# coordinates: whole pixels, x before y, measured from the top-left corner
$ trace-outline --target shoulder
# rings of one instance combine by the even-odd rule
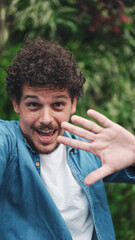
[[[19,131],[19,122],[17,121],[12,121],[0,120],[0,142],[1,148],[2,146],[11,150],[13,149],[16,144],[17,138],[17,131]]]
[[[17,152],[17,148],[19,135],[18,133],[20,132],[19,121],[14,121],[0,120],[0,152],[2,157],[3,155],[3,159],[8,159],[9,162],[11,160],[16,156]]]
[[[16,135],[16,131],[19,130],[19,122],[17,121],[13,121],[1,120],[0,118],[0,135],[4,135],[9,134]]]

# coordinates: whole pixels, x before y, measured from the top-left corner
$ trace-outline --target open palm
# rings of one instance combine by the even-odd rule
[[[90,120],[75,115],[71,117],[72,122],[80,125],[85,128],[78,127],[69,123],[65,122],[62,123],[62,127],[66,130],[85,139],[90,140],[90,142],[81,141],[81,140],[70,139],[66,137],[62,136],[58,136],[58,141],[66,145],[94,153],[97,156],[101,159],[102,166],[98,169],[88,175],[84,181],[87,186],[119,170],[130,166],[135,164],[135,136],[119,125],[113,122],[109,119],[103,115],[94,110],[90,109],[87,113],[88,115],[99,122],[103,126],[101,126]]]

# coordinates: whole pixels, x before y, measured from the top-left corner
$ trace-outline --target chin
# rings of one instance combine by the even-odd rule
[[[57,144],[54,148],[50,148],[49,150],[49,146],[44,148],[45,147],[41,148],[35,148],[35,151],[39,154],[49,154],[53,152],[59,147],[60,143],[57,143]]]

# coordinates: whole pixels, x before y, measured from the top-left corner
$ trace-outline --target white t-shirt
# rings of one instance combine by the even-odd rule
[[[76,240],[88,240],[92,239],[93,229],[93,224],[88,205],[88,202],[84,193],[82,189],[73,176],[69,167],[67,163],[66,152],[66,147],[61,143],[56,150],[50,154],[40,154],[41,166],[41,177],[44,183],[55,203],[68,227],[73,239]]]

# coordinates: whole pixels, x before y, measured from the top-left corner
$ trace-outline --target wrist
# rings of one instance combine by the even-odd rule
[[[132,137],[131,146],[130,144],[131,148],[131,151],[133,163],[132,165],[135,166],[135,136],[133,134]]]

